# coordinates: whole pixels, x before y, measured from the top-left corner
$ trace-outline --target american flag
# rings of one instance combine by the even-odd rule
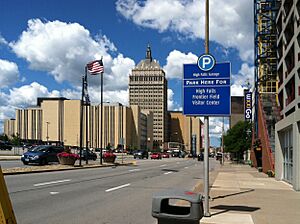
[[[93,61],[87,64],[87,68],[90,74],[92,75],[96,75],[104,72],[104,68],[102,60],[97,60]]]

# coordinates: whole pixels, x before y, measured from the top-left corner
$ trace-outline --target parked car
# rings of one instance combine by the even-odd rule
[[[223,156],[222,152],[218,152],[216,155],[216,160],[222,160],[222,156]]]
[[[151,159],[162,159],[161,153],[155,152],[151,154]]]
[[[172,157],[176,157],[183,158],[186,156],[186,152],[181,150],[173,150],[172,155]]]
[[[148,159],[149,157],[148,151],[144,150],[136,150],[138,151],[134,151],[133,155],[135,160],[137,158],[141,159],[145,158]]]
[[[57,154],[63,152],[64,150],[65,149],[61,146],[44,145],[40,145],[31,149],[25,153],[21,156],[21,161],[26,165],[30,163],[33,163],[41,165],[45,165],[49,163],[50,162],[58,162]]]
[[[197,157],[198,161],[203,161],[204,159],[204,155],[201,151],[200,155],[199,153]]]
[[[86,160],[87,157],[89,161],[90,160],[94,160],[94,162],[97,158],[96,152],[95,154],[93,151],[92,151],[88,149],[89,150],[83,149],[85,150],[82,150],[81,158],[82,160]],[[79,150],[78,155],[80,155],[80,151]]]
[[[0,141],[0,150],[12,150],[12,146],[8,143],[3,141]]]
[[[162,158],[170,158],[170,154],[165,152],[166,153],[162,153]]]

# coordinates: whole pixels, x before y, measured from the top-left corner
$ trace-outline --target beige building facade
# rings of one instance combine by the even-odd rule
[[[37,107],[36,108],[18,109],[16,111],[14,134],[15,136],[19,136],[21,139],[28,140],[35,140],[37,141],[42,139],[42,118],[43,116],[41,108]],[[12,135],[7,135],[10,136]]]
[[[195,141],[196,153],[199,154],[202,147],[202,138],[201,133],[202,123],[200,119],[201,118],[186,116],[181,113],[183,112],[176,111],[172,111],[174,112],[170,112],[170,142],[177,142],[182,144],[187,152],[191,152],[193,147],[192,142],[194,137]]]
[[[132,71],[129,77],[129,102],[130,106],[137,105],[143,110],[153,112],[153,139],[161,146],[164,142],[168,141],[168,125],[167,102],[167,81],[165,77],[165,73],[162,69],[157,61],[153,60],[150,47],[148,45],[145,59],[139,62],[139,63]]]
[[[16,131],[15,133],[15,119],[8,119],[4,121],[4,132],[7,136],[11,136],[15,135]]]
[[[68,100],[64,98],[46,98],[38,100],[38,107],[25,109],[16,109],[16,121],[6,120],[7,128],[5,128],[5,132],[8,136],[19,135],[22,140],[27,141],[32,141],[41,142],[52,144],[63,144],[69,146],[80,146],[80,100]],[[124,145],[124,147],[132,149],[138,149],[142,148],[151,150],[153,146],[153,112],[143,111],[137,106],[128,107],[118,103],[113,104],[105,103],[103,106],[102,148],[105,148],[108,144],[115,148],[119,145]],[[100,138],[101,134],[100,121],[101,110],[99,105],[92,106],[83,106],[83,129],[82,142],[84,147],[100,148]]]

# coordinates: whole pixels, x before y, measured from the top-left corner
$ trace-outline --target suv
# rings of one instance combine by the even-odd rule
[[[134,159],[138,158],[141,159],[146,158],[147,160],[149,156],[148,151],[144,150],[138,150],[133,153]]]
[[[35,163],[41,165],[45,165],[49,163],[50,162],[58,162],[57,154],[63,152],[64,150],[65,149],[61,146],[44,145],[40,145],[31,149],[25,153],[21,156],[21,161],[25,164],[23,165],[27,165],[30,163]]]
[[[89,150],[83,149],[85,150],[82,150],[81,158],[82,160],[86,160],[86,156],[88,159],[89,160],[94,160],[94,162],[97,158],[96,152],[95,154],[93,151],[92,151],[88,149]],[[80,155],[80,150],[78,153],[79,157]]]

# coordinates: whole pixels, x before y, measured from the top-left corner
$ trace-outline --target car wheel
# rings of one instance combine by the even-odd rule
[[[28,165],[28,162],[23,162],[24,165]]]
[[[46,159],[42,159],[39,164],[40,165],[47,165],[47,160]]]

